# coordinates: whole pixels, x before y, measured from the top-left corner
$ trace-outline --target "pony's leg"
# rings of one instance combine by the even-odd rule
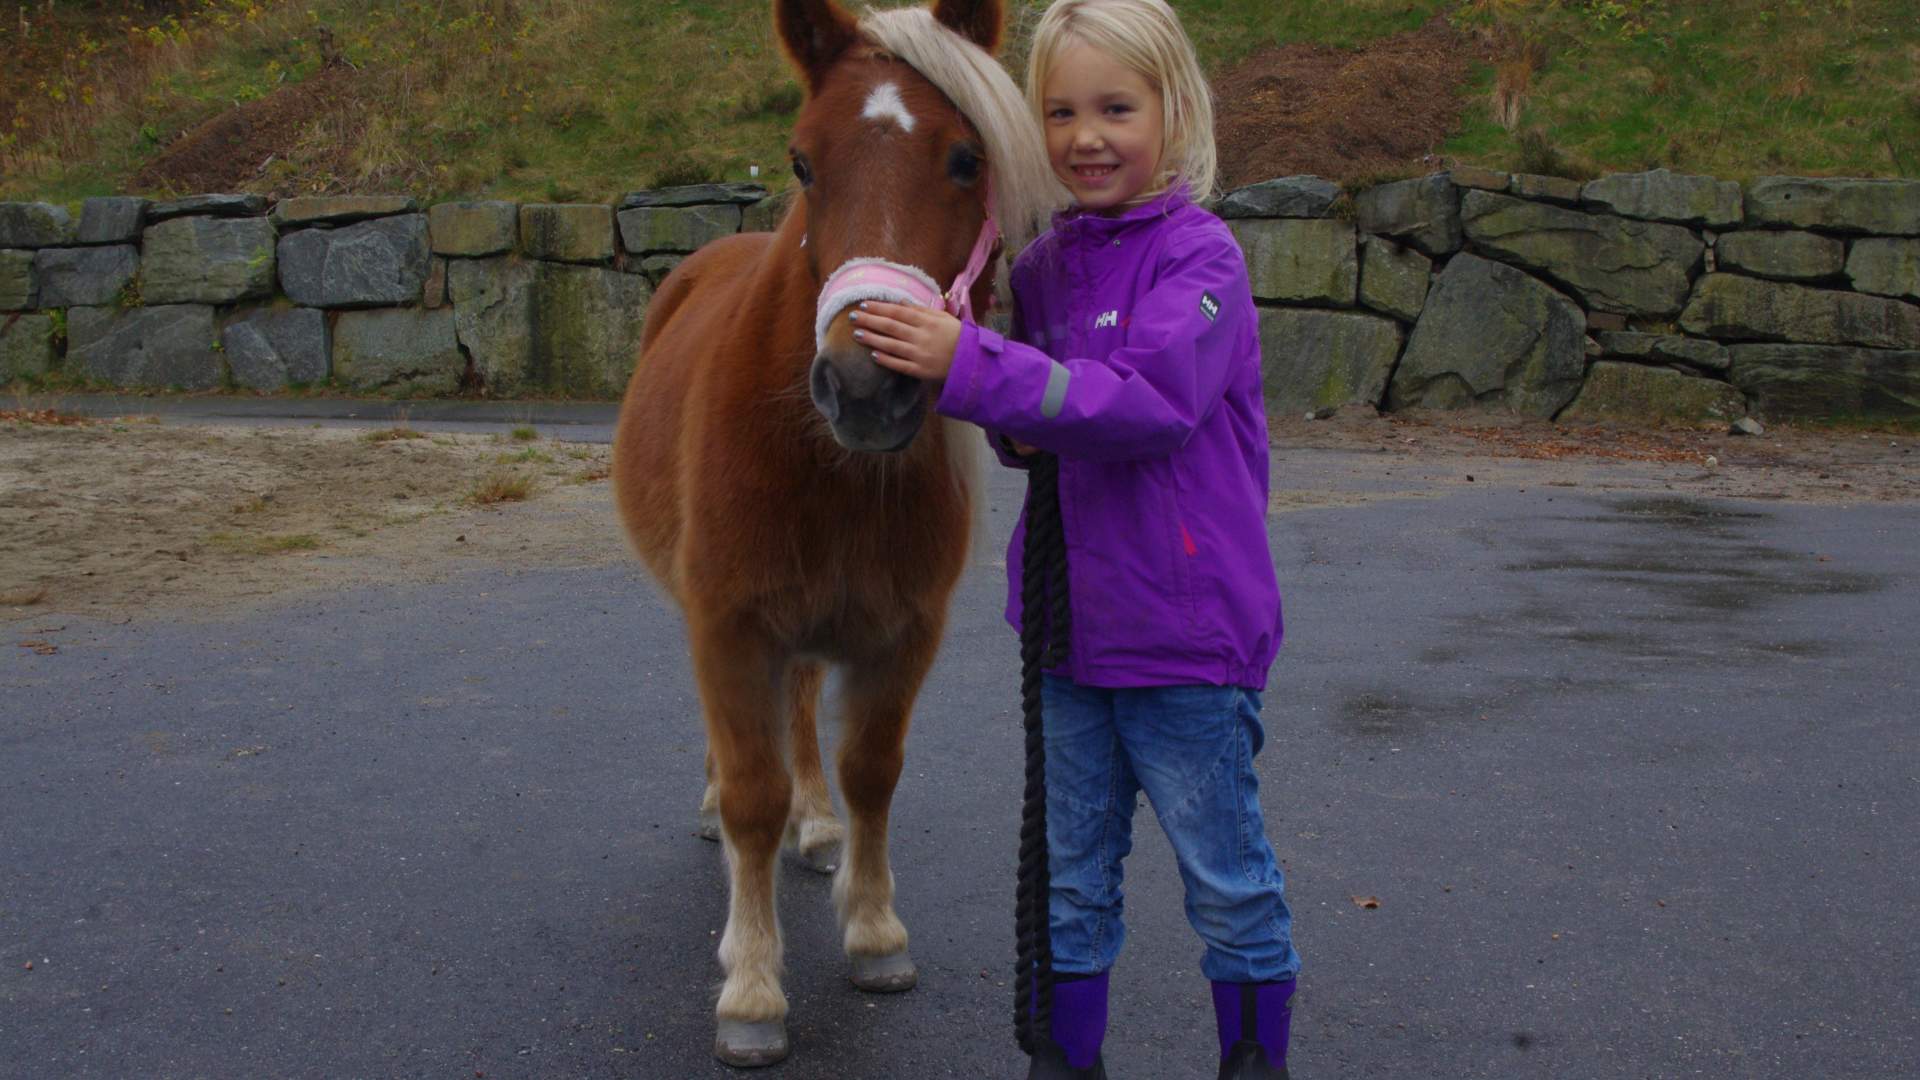
[[[819,749],[816,717],[824,670],[820,664],[799,664],[789,673],[790,746],[795,785],[785,841],[809,868],[821,873],[833,873],[839,864],[845,831],[834,810],[825,779]],[[723,837],[713,754],[709,746],[705,763],[707,782],[700,806],[698,836],[717,842]]]
[[[816,718],[824,670],[819,663],[796,664],[788,678],[788,698],[791,719],[789,745],[794,775],[794,787],[787,839],[809,868],[822,873],[832,873],[839,865],[845,830],[836,816],[823,771],[819,748]]]
[[[908,953],[908,933],[893,909],[894,885],[888,857],[888,825],[891,801],[902,768],[904,743],[913,702],[937,646],[937,629],[913,634],[891,658],[848,667],[846,728],[837,761],[842,793],[848,809],[850,837],[845,859],[835,878],[834,894],[854,983],[862,989],[879,992],[905,991],[916,984],[917,972]]]
[[[771,646],[744,633],[690,627],[696,673],[704,706],[730,880],[728,921],[717,954],[726,976],[717,1004],[716,1057],[733,1066],[759,1066],[779,1061],[787,1055],[785,1021],[788,1005],[780,983],[783,947],[775,904],[775,879],[778,851],[791,805],[792,786],[785,762],[779,680],[783,664],[775,661]]]
[[[719,805],[719,791],[716,778],[713,752],[710,745],[706,752],[704,765],[706,781],[699,812],[697,835],[705,839],[716,842],[722,839],[722,829]]]

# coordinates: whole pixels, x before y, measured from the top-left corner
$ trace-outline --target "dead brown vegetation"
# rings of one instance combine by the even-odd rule
[[[1489,46],[1435,18],[1422,28],[1385,37],[1356,50],[1297,43],[1259,50],[1214,80],[1222,184],[1229,188],[1277,176],[1308,173],[1342,181],[1371,176],[1412,175],[1436,165],[1433,155],[1458,122],[1462,105],[1459,88],[1468,79],[1474,62],[1492,59]]]
[[[365,109],[358,91],[358,73],[343,65],[335,65],[302,82],[282,85],[269,95],[215,115],[172,141],[133,177],[134,189],[146,192],[254,191],[272,194],[288,193],[280,181],[295,162],[303,159],[302,175],[350,176],[354,141],[346,135],[364,117]]]

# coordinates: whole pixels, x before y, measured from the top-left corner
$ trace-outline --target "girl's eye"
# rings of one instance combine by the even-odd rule
[[[1072,110],[1064,108],[1056,108],[1048,113],[1049,119],[1062,120],[1072,117]]]
[[[1132,111],[1131,105],[1119,104],[1108,106],[1108,113],[1112,115],[1123,115]]]

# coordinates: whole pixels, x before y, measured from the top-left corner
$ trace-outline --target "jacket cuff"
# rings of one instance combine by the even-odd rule
[[[971,420],[973,410],[977,407],[983,363],[991,363],[982,354],[998,355],[1004,347],[1004,338],[994,331],[972,323],[965,323],[956,346],[953,361],[935,407],[937,412],[954,418]]]

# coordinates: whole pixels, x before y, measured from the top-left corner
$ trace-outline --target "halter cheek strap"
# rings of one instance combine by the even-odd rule
[[[993,209],[993,195],[990,179],[986,183],[984,192],[986,212],[981,231],[976,240],[966,265],[945,296],[948,311],[967,323],[975,320],[970,292],[985,271],[993,249],[1000,238],[1000,231]]]
[[[943,294],[932,277],[919,268],[876,258],[856,258],[843,264],[833,272],[822,286],[816,310],[816,349],[824,349],[826,334],[834,316],[856,302],[875,299],[923,307],[940,307],[966,322],[974,321],[971,291],[984,272],[1000,232],[994,213],[990,181],[985,190],[986,216],[965,267]]]

